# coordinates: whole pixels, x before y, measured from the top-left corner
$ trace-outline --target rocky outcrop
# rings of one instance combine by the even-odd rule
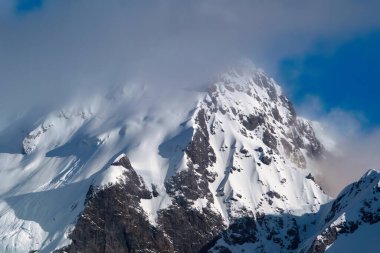
[[[186,205],[186,201],[183,200],[185,205],[181,205],[181,201],[178,201],[167,209],[160,211],[158,221],[160,225],[172,242],[173,246],[175,252],[193,253],[201,251],[201,249],[216,237],[224,228],[223,221],[220,215],[212,211],[210,207],[204,208],[200,211],[194,209]]]
[[[146,187],[131,165],[127,157],[123,157],[112,165],[117,166],[122,166],[126,169],[123,175],[124,182],[116,184],[94,191],[94,187],[90,187],[87,199],[86,207],[79,217],[74,230],[68,237],[73,241],[70,245],[55,252],[112,252],[173,252],[173,246],[163,231],[153,226],[149,221],[139,203],[141,199],[147,199],[152,198],[151,193]]]
[[[188,159],[187,164],[188,168],[177,173],[170,178],[165,184],[166,189],[168,194],[174,198],[171,207],[159,211],[158,222],[168,236],[172,241],[175,252],[198,252],[225,228],[221,215],[212,210],[211,205],[215,201],[209,187],[209,183],[214,182],[216,174],[207,169],[216,162],[215,152],[209,142],[209,131],[207,127],[207,117],[204,110],[200,110],[197,114],[195,119],[196,127],[192,140],[185,150]],[[199,199],[207,199],[208,205],[200,210],[192,209],[192,204]]]
[[[202,198],[206,198],[213,204],[213,196],[209,188],[209,183],[215,181],[216,174],[208,170],[208,167],[215,163],[216,161],[215,153],[209,142],[209,133],[206,122],[207,120],[204,110],[200,110],[195,119],[197,126],[193,135],[192,140],[185,150],[185,154],[187,155],[187,169],[181,171],[172,176],[165,184],[166,189],[168,194],[173,197],[182,195],[186,201],[193,201]]]
[[[214,181],[216,175],[207,169],[216,161],[215,153],[209,142],[209,133],[206,123],[207,119],[204,111],[200,110],[195,118],[196,126],[192,140],[184,151],[187,162],[187,169],[177,172],[165,182],[166,193],[172,198],[172,204],[158,212],[155,226],[151,224],[140,204],[140,199],[150,199],[158,195],[157,188],[152,186],[152,191],[148,190],[144,182],[131,165],[129,159],[125,156],[114,162],[111,166],[120,166],[124,168],[123,177],[120,182],[103,187],[91,186],[86,197],[86,207],[80,216],[74,230],[69,237],[72,241],[70,245],[56,252],[190,252],[198,252],[225,228],[223,220],[220,214],[214,211],[211,205],[215,201],[209,187],[209,183]],[[206,199],[209,203],[200,210],[193,207],[194,202],[200,199]]]
[[[337,239],[339,235],[350,233],[354,233],[357,229],[358,227],[358,223],[356,222],[352,222],[348,221],[350,222],[343,222],[339,224],[329,226],[320,234],[318,238],[314,240],[312,245],[308,251],[306,252],[311,253],[321,253],[325,252],[325,251],[329,245],[333,244]]]
[[[256,216],[248,217],[243,217],[235,220],[233,223],[208,245],[205,247],[204,252],[236,252],[239,247],[251,250],[251,252],[258,252],[262,253],[271,252],[276,248],[276,252],[292,252],[298,249],[301,242],[300,235],[302,231],[297,222],[298,217],[289,217],[287,216],[279,217],[261,214],[257,214]],[[270,251],[265,244],[269,244]]]
[[[239,115],[239,117],[243,125],[247,130],[251,131],[255,130],[258,126],[263,125],[265,122],[264,116],[260,114],[258,115],[249,115],[245,117],[244,115]]]

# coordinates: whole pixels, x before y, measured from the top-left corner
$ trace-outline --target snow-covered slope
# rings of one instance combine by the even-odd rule
[[[309,121],[299,117],[279,86],[262,71],[250,66],[243,66],[220,75],[207,91],[201,92],[151,86],[147,89],[139,85],[130,85],[68,105],[60,110],[38,114],[33,112],[17,120],[0,133],[0,252],[54,251],[67,252],[117,252],[149,249],[153,252],[188,252],[248,249],[264,252],[291,252],[314,247],[322,231],[338,220],[356,196],[351,192],[333,202],[314,181],[308,169],[308,161],[323,158],[324,149],[318,140]],[[363,184],[359,193],[371,190],[371,185]]]
[[[31,120],[29,116],[19,119],[1,133],[0,142],[0,195],[0,252],[27,252],[33,249],[46,249],[42,252],[49,252],[58,247],[69,243],[67,236],[82,209],[86,194],[93,181],[102,182],[116,178],[115,171],[106,168],[124,151],[139,168],[139,173],[148,182],[154,181],[163,192],[163,182],[167,176],[170,153],[160,155],[159,145],[176,132],[179,126],[190,118],[189,113],[196,105],[200,94],[187,91],[177,91],[171,95],[170,91],[144,90],[139,86],[129,85],[128,87],[115,91],[110,95],[100,95],[94,98],[84,98],[81,102],[44,115]]]
[[[373,170],[369,170],[360,180],[346,187],[332,203],[330,211],[324,218],[325,225],[314,239],[313,243],[310,249],[313,252],[340,252],[356,252],[359,247],[366,252],[376,252],[380,251],[379,236],[376,232],[378,229],[380,218],[380,172]],[[351,243],[347,243],[351,239]],[[351,245],[354,247],[349,247]]]

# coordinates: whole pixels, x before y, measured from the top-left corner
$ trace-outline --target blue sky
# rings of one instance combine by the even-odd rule
[[[309,96],[317,96],[321,101],[321,108],[316,113],[325,113],[334,108],[339,108],[343,110],[349,111],[361,118],[363,126],[372,128],[380,125],[380,31],[373,32],[338,43],[334,43],[323,41],[316,43],[316,46],[302,55],[292,57],[288,57],[280,61],[277,74],[280,81],[288,86],[293,101],[297,104],[305,104],[305,99]]]
[[[37,10],[43,7],[44,0],[17,0],[15,8],[16,12],[21,13],[25,13]]]

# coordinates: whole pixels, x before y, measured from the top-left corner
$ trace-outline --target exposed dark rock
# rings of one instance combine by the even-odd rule
[[[208,250],[212,249],[217,252],[231,252],[225,246],[219,245],[215,245],[218,239],[222,238],[227,244],[232,245],[236,244],[253,243],[257,242],[257,234],[256,223],[253,217],[243,217],[236,220],[226,229],[218,235],[212,240],[202,248],[201,252],[211,252]]]
[[[188,169],[181,171],[170,178],[165,184],[166,189],[170,196],[175,196],[178,194],[183,194],[188,200],[194,200],[206,197],[211,202],[213,202],[213,197],[207,183],[215,181],[216,174],[206,168],[216,162],[216,158],[215,153],[209,142],[209,136],[207,128],[205,110],[199,110],[196,120],[198,127],[195,131],[191,143],[186,147],[185,152],[189,158]]]
[[[239,115],[239,117],[243,125],[247,130],[251,131],[255,130],[258,126],[263,125],[265,122],[264,116],[260,114],[258,115],[249,115],[247,116]]]
[[[274,150],[277,150],[277,142],[276,137],[275,137],[266,129],[263,134],[263,140],[264,144],[265,144],[270,148]]]
[[[173,246],[163,232],[151,225],[139,203],[141,198],[152,198],[149,192],[130,164],[128,158],[124,157],[113,165],[120,165],[126,168],[125,177],[125,181],[101,189],[97,191],[90,187],[88,195],[92,195],[88,199],[84,210],[79,217],[75,228],[69,237],[73,242],[69,245],[55,252],[75,252],[139,252],[173,252]]]
[[[191,142],[187,148],[186,148],[185,152],[188,156],[194,165],[198,165],[201,170],[205,169],[209,166],[216,162],[216,157],[214,151],[209,143],[209,135],[207,127],[205,111],[203,109],[199,111],[196,120],[198,127],[194,134]]]
[[[128,158],[125,156],[122,157],[117,161],[111,164],[113,166],[123,166],[125,168],[130,169],[132,167],[130,162]]]
[[[334,242],[340,234],[342,234],[353,233],[358,227],[357,223],[351,222],[343,222],[343,223],[336,225],[332,225],[327,228],[322,232],[320,237],[318,237],[313,241],[312,245],[307,252],[310,253],[321,253],[325,252],[326,248]]]
[[[306,179],[309,179],[315,182],[315,178],[313,177],[311,173],[309,173],[306,177]]]
[[[275,120],[276,120],[281,123],[282,123],[282,117],[281,117],[279,112],[277,106],[273,108],[272,109],[272,114]]]
[[[200,198],[206,198],[211,203],[215,202],[213,196],[209,189],[209,182],[214,182],[216,174],[206,169],[216,161],[215,153],[209,142],[209,136],[207,128],[207,119],[204,110],[200,110],[196,118],[197,126],[191,142],[185,151],[189,159],[187,170],[183,170],[171,177],[165,184],[166,189],[169,195],[174,197],[173,204],[168,208],[160,211],[158,221],[159,224],[172,241],[175,252],[196,252],[200,251],[202,247],[208,243],[221,232],[224,228],[223,222],[221,216],[207,208],[203,208],[202,212],[191,208],[191,204],[196,200]]]
[[[232,113],[235,115],[237,115],[237,112],[235,108],[233,107],[230,108]]]
[[[263,148],[261,147],[259,147],[255,149],[255,151],[263,153],[261,152],[263,152]]]
[[[229,111],[220,106],[219,109],[220,112],[224,115]]]
[[[153,197],[158,197],[159,195],[159,194],[157,190],[157,186],[153,184],[152,185],[152,193]]]
[[[85,202],[85,206],[87,204],[89,200],[91,200],[94,195],[95,191],[93,185],[90,185],[90,186],[86,194]]]
[[[88,192],[88,198],[85,209],[80,216],[74,230],[69,237],[73,242],[69,245],[56,252],[130,252],[197,252],[219,234],[224,228],[221,216],[207,208],[203,208],[202,212],[191,208],[191,200],[206,196],[211,197],[210,201],[214,201],[208,189],[207,180],[199,180],[199,175],[192,169],[178,173],[172,179],[171,187],[187,186],[176,190],[184,194],[180,196],[174,196],[173,203],[169,208],[160,210],[157,221],[159,226],[155,227],[150,224],[147,217],[139,203],[141,198],[151,198],[151,193],[146,188],[144,183],[132,167],[128,158],[124,157],[112,165],[117,166],[122,166],[127,169],[124,174],[125,178],[117,184],[111,185],[96,191],[92,185]],[[158,196],[155,185],[152,185],[153,196]],[[202,190],[202,182],[206,184]]]
[[[216,237],[224,228],[221,216],[204,207],[201,212],[191,208],[184,208],[178,205],[172,205],[170,208],[160,211],[158,221],[160,225],[172,241],[175,252],[182,252],[186,253],[199,252],[202,248]]]
[[[373,224],[379,222],[380,222],[380,211],[379,209],[375,212],[367,210],[366,209],[365,207],[364,207],[360,209],[361,217],[362,221],[366,223]]]
[[[244,217],[237,220],[229,226],[229,231],[231,232],[223,234],[223,237],[226,242],[230,244],[236,244],[249,243],[249,242],[253,243],[257,241],[256,230],[256,224],[254,219],[249,217]]]
[[[269,191],[266,193],[270,198],[274,198],[274,197],[278,199],[282,198],[281,197],[281,196],[278,192],[274,191]]]
[[[231,85],[226,84],[224,87],[229,91],[232,92],[236,91],[235,90]]]
[[[286,157],[289,158],[292,152],[293,152],[293,148],[292,146],[286,139],[282,138],[281,139],[281,143],[284,149]]]
[[[260,158],[260,161],[265,164],[267,165],[271,165],[270,164],[272,161],[271,157],[270,157],[266,155],[262,155]]]
[[[190,169],[181,171],[169,179],[165,184],[166,189],[168,194],[173,197],[178,194],[182,194],[189,200],[195,200],[199,198],[203,198],[206,197],[209,201],[213,202],[213,198],[208,186],[208,182],[207,178],[203,176],[196,172],[194,168],[188,168]]]
[[[298,247],[300,243],[299,227],[297,223],[296,219],[292,218],[292,226],[291,228],[287,230],[288,239],[289,241],[289,246],[286,248],[289,250],[296,250]]]
[[[248,154],[248,150],[244,148],[241,148],[240,151],[240,153],[245,154],[245,155]]]

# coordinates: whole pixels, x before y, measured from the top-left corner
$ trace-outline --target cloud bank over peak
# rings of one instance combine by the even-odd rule
[[[2,107],[23,107],[42,101],[55,102],[82,92],[105,88],[132,80],[140,80],[157,85],[179,85],[188,86],[204,82],[242,56],[252,58],[255,63],[271,71],[281,57],[305,50],[314,41],[322,37],[333,37],[337,39],[380,27],[380,21],[377,17],[378,1],[329,1],[325,0],[308,2],[298,0],[280,1],[155,1],[150,2],[111,0],[106,2],[97,0],[91,2],[70,0],[66,1],[39,1],[40,7],[20,10],[19,5],[28,1],[24,0],[12,5],[7,1],[1,1],[0,26],[0,70],[2,94],[0,98]]]

